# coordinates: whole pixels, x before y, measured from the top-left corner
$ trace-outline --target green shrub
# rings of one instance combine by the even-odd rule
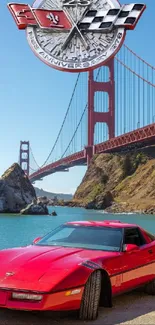
[[[140,164],[145,164],[147,162],[147,158],[141,151],[140,153],[133,155],[128,154],[125,156],[123,161],[122,162],[123,176],[124,178],[129,176],[133,174],[136,170]]]
[[[105,185],[106,185],[107,182],[109,178],[107,174],[103,174],[101,177],[101,183]]]
[[[133,172],[133,168],[131,158],[129,154],[127,154],[124,158],[122,162],[123,178],[124,178],[132,174]]]
[[[98,184],[94,185],[94,186],[92,190],[89,194],[87,198],[87,201],[91,201],[95,200],[95,199],[98,195],[102,193],[103,189],[101,184]]]
[[[145,164],[147,161],[147,157],[141,152],[139,153],[138,153],[134,159],[133,166],[135,170],[137,169],[140,164]]]

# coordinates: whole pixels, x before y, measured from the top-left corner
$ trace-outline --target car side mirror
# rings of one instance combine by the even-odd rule
[[[40,239],[41,241],[42,237],[38,237],[33,240],[33,244],[36,244]]]
[[[137,245],[133,244],[127,244],[123,246],[123,252],[129,252],[138,250],[139,247]]]

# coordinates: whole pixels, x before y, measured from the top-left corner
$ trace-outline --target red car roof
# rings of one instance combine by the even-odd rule
[[[105,220],[101,221],[76,221],[68,222],[65,224],[74,225],[78,225],[89,227],[87,226],[92,226],[96,227],[99,226],[109,227],[110,226],[119,228],[132,227],[137,227],[137,225],[135,224],[124,223],[118,220]]]

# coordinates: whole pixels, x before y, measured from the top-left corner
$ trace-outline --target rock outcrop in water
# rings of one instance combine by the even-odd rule
[[[28,178],[25,174],[21,167],[16,163],[11,166],[11,167],[7,169],[0,179],[0,212],[7,213],[16,213],[20,212],[21,209],[26,207],[29,204],[35,199],[36,199],[36,194],[34,189]]]
[[[47,204],[45,204],[41,202],[38,203],[37,200],[35,200],[25,208],[20,211],[21,214],[28,215],[47,215],[49,214],[48,209],[46,205]]]
[[[90,209],[102,209],[108,212],[134,212],[155,214],[155,146],[150,147],[125,154],[101,154],[94,157],[86,173],[71,202],[66,203],[66,205],[73,206],[81,206]]]

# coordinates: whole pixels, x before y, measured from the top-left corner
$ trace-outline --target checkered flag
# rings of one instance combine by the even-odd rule
[[[134,29],[139,19],[146,7],[144,4],[130,4],[128,5],[123,5],[122,7],[114,9],[106,10],[88,10],[85,15],[79,23],[78,25],[79,29],[84,30],[96,30],[94,31],[106,30],[108,31],[113,29],[114,28],[124,27],[126,29]]]

